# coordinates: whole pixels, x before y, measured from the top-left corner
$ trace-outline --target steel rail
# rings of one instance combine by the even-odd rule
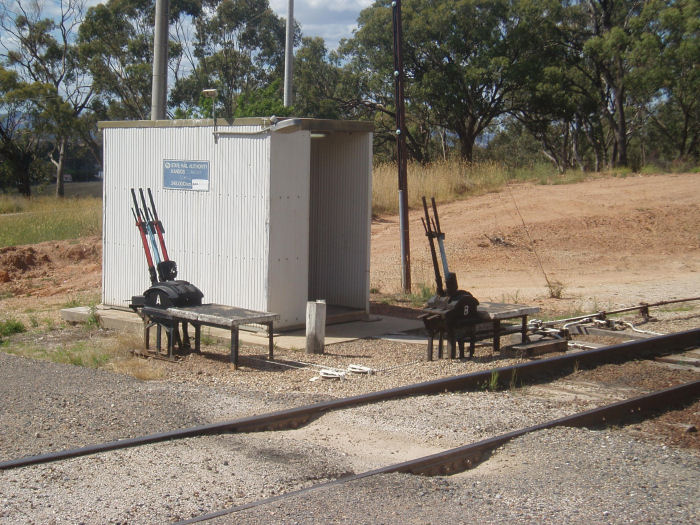
[[[178,522],[176,525],[183,525],[205,521],[251,508],[304,494],[320,489],[342,484],[377,475],[395,473],[408,473],[416,475],[449,475],[462,472],[477,465],[486,459],[495,449],[513,439],[529,433],[560,426],[573,427],[588,427],[614,424],[632,417],[642,417],[661,411],[666,411],[681,403],[686,403],[700,397],[700,380],[691,382],[647,394],[520,429],[442,452],[352,475],[273,497],[263,499]]]
[[[656,307],[679,303],[696,301],[700,300],[700,296],[686,298],[669,300],[652,303],[641,303],[637,305],[608,311],[603,310],[589,314],[569,318],[559,319],[548,321],[542,323],[543,326],[553,326],[558,324],[584,320],[589,319],[605,319],[607,316],[639,310],[647,310],[652,307]]]
[[[157,433],[139,437],[122,439],[103,443],[0,462],[0,471],[36,464],[45,463],[110,451],[177,439],[225,433],[239,433],[296,428],[329,411],[409,396],[434,394],[449,391],[465,391],[523,384],[523,380],[531,380],[548,375],[562,374],[579,367],[583,368],[605,363],[619,362],[654,355],[667,354],[700,345],[700,328],[687,331],[623,343],[531,362],[491,369],[378,391],[234,420]]]

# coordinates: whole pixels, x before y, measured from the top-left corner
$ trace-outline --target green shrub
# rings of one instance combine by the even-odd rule
[[[26,331],[26,328],[23,323],[17,320],[13,319],[8,319],[0,322],[0,336],[9,336],[16,333],[21,333]]]

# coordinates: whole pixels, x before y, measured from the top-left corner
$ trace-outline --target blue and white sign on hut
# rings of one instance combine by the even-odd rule
[[[196,161],[165,159],[163,162],[163,185],[164,189],[203,191],[209,191],[209,161]]]

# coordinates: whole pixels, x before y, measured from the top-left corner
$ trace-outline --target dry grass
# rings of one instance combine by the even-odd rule
[[[443,203],[500,190],[509,182],[532,182],[540,184],[564,184],[578,182],[593,175],[573,170],[560,175],[548,164],[533,165],[525,168],[509,169],[504,164],[495,162],[466,163],[456,160],[447,160],[424,165],[410,162],[407,168],[409,207],[416,208],[421,206],[421,196],[435,197],[436,201]],[[398,214],[397,165],[388,163],[375,166],[373,170],[373,215]]]
[[[114,372],[132,376],[138,379],[145,380],[152,380],[161,379],[164,375],[163,370],[155,365],[151,360],[135,357],[132,355],[132,351],[143,347],[143,340],[135,334],[122,333],[116,336],[112,341],[110,347],[111,361],[104,367]]]
[[[506,184],[509,179],[506,169],[497,163],[470,164],[454,161],[446,161],[423,165],[412,163],[407,167],[409,207],[420,207],[422,195],[434,197],[440,202],[447,202],[468,196],[481,194],[497,190]],[[382,164],[373,169],[373,213],[378,214],[398,212],[397,194],[397,168],[395,164]]]
[[[3,343],[2,351],[12,354],[34,359],[51,361],[56,363],[69,364],[91,368],[100,368],[110,361],[110,353],[106,350],[102,341],[79,340],[71,343],[65,342],[47,345],[40,342],[26,342],[16,343],[9,339]]]
[[[32,338],[24,337],[22,341],[10,337],[0,342],[1,351],[29,358],[92,368],[101,368],[128,375],[144,380],[154,380],[164,377],[163,371],[157,364],[150,360],[137,358],[132,355],[132,350],[142,348],[144,342],[136,334],[117,334],[113,336],[101,337],[92,337],[91,334],[95,334],[94,327],[86,326],[83,334],[76,334],[68,340],[64,340],[53,344],[46,344],[42,330],[35,330]],[[15,329],[12,333],[21,333],[25,331]]]
[[[1,196],[0,201],[0,247],[33,244],[45,241],[70,239],[101,234],[102,204],[101,198],[93,197],[57,199],[53,197],[34,197],[30,199],[14,196]]]
[[[110,363],[106,368],[112,371],[134,377],[141,380],[155,380],[163,378],[164,374],[163,370],[156,367],[151,361],[136,357],[127,357],[129,358],[118,359]]]

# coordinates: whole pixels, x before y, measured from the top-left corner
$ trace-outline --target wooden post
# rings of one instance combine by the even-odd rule
[[[320,354],[324,354],[326,314],[326,304],[325,300],[307,301],[306,322],[306,353]]]

